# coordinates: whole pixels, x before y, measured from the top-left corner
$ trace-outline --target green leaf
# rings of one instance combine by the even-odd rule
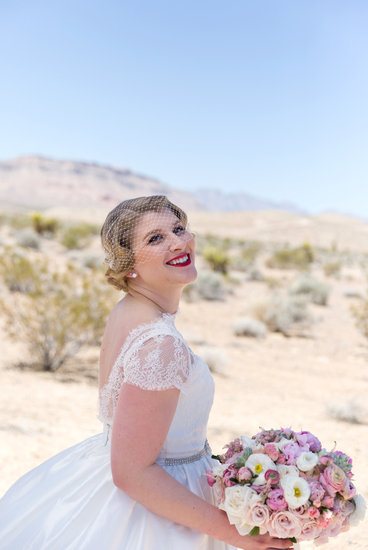
[[[260,532],[260,530],[258,526],[256,526],[249,532],[249,536],[258,536]]]
[[[221,462],[220,457],[220,455],[216,455],[212,454],[211,457],[213,459],[215,459],[219,461],[220,462]]]
[[[297,541],[295,537],[289,537],[289,540],[294,543],[297,543]]]

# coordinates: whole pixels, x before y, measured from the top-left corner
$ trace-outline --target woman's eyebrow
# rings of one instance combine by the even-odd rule
[[[162,232],[162,229],[154,229],[150,231],[143,237],[143,241],[144,240],[149,236],[152,234],[158,233]]]
[[[150,231],[143,237],[143,240],[147,240],[145,239],[150,236],[152,234],[165,232],[164,231],[162,228],[158,228]],[[172,228],[174,228],[179,223],[181,223],[181,221],[179,220],[174,222],[173,221]]]

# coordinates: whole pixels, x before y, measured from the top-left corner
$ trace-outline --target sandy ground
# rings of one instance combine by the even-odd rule
[[[233,319],[246,313],[251,300],[265,291],[260,283],[246,283],[235,288],[234,293],[223,302],[182,303],[177,325],[196,352],[200,353],[202,345],[211,346],[227,359],[228,364],[222,373],[215,374],[216,394],[209,425],[209,439],[214,451],[219,452],[223,444],[238,434],[254,434],[260,426],[267,428],[291,425],[294,429],[307,429],[318,435],[327,448],[332,448],[336,440],[338,447],[352,456],[354,460],[355,481],[361,493],[368,499],[367,447],[368,441],[368,425],[342,422],[330,417],[327,411],[328,404],[352,401],[360,404],[363,410],[366,405],[368,385],[368,356],[364,341],[355,328],[349,309],[351,301],[343,295],[346,288],[358,290],[362,281],[334,281],[329,307],[313,306],[314,321],[308,338],[286,338],[279,334],[270,334],[263,340],[234,337],[231,325]],[[66,368],[55,374],[18,369],[13,365],[27,353],[21,346],[17,346],[2,337],[0,426],[1,442],[0,451],[1,491],[6,490],[19,476],[58,451],[100,431],[100,424],[96,418],[97,402],[96,378],[97,374],[98,350],[92,348],[82,353]],[[341,549],[347,546],[358,549],[368,548],[368,524],[364,528],[353,530],[334,539],[328,545],[329,549]],[[309,549],[309,542],[302,546]]]
[[[234,336],[232,326],[233,319],[246,315],[252,303],[269,291],[264,283],[244,282],[236,286],[223,302],[182,302],[176,325],[199,355],[204,346],[212,348],[226,359],[227,365],[221,373],[214,373],[216,393],[209,424],[208,437],[214,451],[219,453],[223,444],[239,434],[255,434],[261,426],[265,428],[291,426],[295,429],[307,429],[316,434],[328,450],[335,445],[353,457],[356,486],[368,502],[368,350],[364,339],[355,328],[350,308],[356,298],[348,298],[345,291],[364,293],[367,283],[362,272],[346,271],[340,280],[330,279],[331,293],[328,307],[310,306],[314,321],[304,336],[286,338],[280,334],[271,333],[261,340]],[[0,414],[0,493],[4,492],[18,477],[47,458],[69,446],[102,430],[97,417],[97,386],[98,348],[91,348],[83,351],[64,368],[53,374],[14,367],[27,356],[26,348],[10,341],[0,332],[2,347],[0,362],[1,391]],[[368,548],[368,519],[364,525],[331,540],[326,548],[333,550],[349,547],[362,550]],[[363,423],[346,422],[333,418],[327,409],[331,405],[351,407],[359,407],[359,417]],[[303,543],[302,548],[306,550],[312,547],[310,543]],[[274,276],[286,276],[276,272]]]

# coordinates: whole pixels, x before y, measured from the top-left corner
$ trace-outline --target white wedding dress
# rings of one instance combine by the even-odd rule
[[[129,382],[144,389],[161,390],[176,387],[181,390],[177,408],[165,442],[156,462],[182,484],[211,503],[211,493],[204,474],[213,463],[206,437],[206,427],[213,398],[214,384],[206,364],[190,350],[174,325],[174,315],[163,314],[151,323],[139,326],[130,333],[113,367],[107,383],[100,393],[100,418],[104,425],[104,431],[61,452],[21,477],[8,491],[0,501],[0,550],[232,550],[231,546],[176,523],[171,522],[149,511],[114,485],[110,465],[110,436],[116,404],[122,382]]]

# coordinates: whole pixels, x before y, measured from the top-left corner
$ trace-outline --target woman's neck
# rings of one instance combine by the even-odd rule
[[[128,293],[131,297],[155,308],[161,313],[166,313],[175,314],[177,311],[179,306],[179,302],[181,294],[181,290],[174,293],[175,292],[171,293],[169,297],[167,294],[163,295],[146,288],[134,287],[133,289],[131,284]]]

